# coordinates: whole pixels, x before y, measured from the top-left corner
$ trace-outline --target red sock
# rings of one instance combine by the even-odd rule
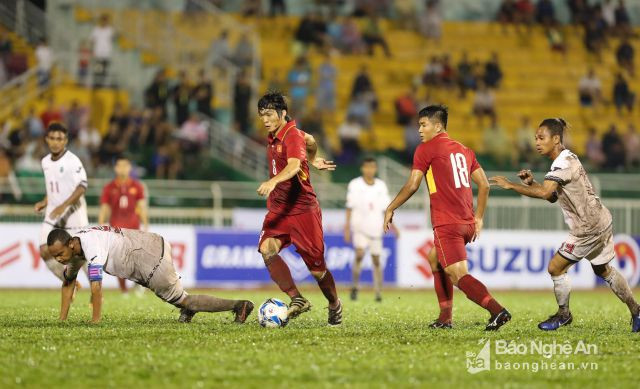
[[[503,308],[496,300],[492,298],[484,284],[469,274],[467,274],[458,280],[458,288],[464,292],[469,299],[489,311],[493,315],[499,313]]]
[[[126,286],[126,280],[122,278],[118,278],[118,281],[121,292],[122,292],[126,293],[128,290]]]
[[[275,255],[272,259],[267,268],[270,274],[272,280],[278,285],[280,289],[290,297],[300,296],[300,294],[297,288],[291,275],[290,270],[287,265],[279,255]]]
[[[338,298],[334,279],[331,272],[327,270],[324,276],[321,280],[318,280],[318,284],[322,292],[331,305],[336,302]]]
[[[440,309],[440,314],[437,321],[444,323],[450,323],[452,319],[453,288],[453,285],[448,275],[443,271],[433,271],[434,281],[434,286]]]

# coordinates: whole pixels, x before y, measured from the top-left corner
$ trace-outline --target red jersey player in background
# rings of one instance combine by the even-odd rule
[[[129,159],[123,156],[118,156],[115,161],[114,170],[116,176],[114,180],[108,183],[103,189],[100,200],[101,206],[98,219],[98,225],[105,225],[108,217],[110,226],[115,227],[133,229],[140,229],[141,220],[143,225],[143,231],[148,231],[148,216],[143,185],[138,181],[130,177],[132,167]],[[120,288],[123,293],[127,292],[126,279],[118,278]]]
[[[418,190],[424,176],[430,193],[430,208],[437,259],[437,263],[432,262],[435,256],[432,250],[429,256],[434,276],[434,285],[441,310],[439,318],[431,324],[431,328],[451,328],[453,287],[454,283],[471,300],[489,311],[491,316],[485,330],[497,330],[512,318],[510,313],[491,296],[484,284],[468,273],[466,244],[478,238],[483,225],[483,217],[489,195],[489,184],[485,174],[476,159],[474,152],[460,143],[449,138],[446,130],[448,111],[445,106],[433,105],[419,111],[419,132],[422,143],[416,148],[412,170],[408,181],[385,211],[384,227],[387,232],[395,210],[403,204]],[[478,186],[478,196],[477,209],[474,215],[472,190],[470,180]]]
[[[279,254],[282,249],[293,244],[318,284],[329,303],[328,321],[329,325],[339,325],[342,321],[342,306],[337,294],[334,279],[325,262],[321,211],[313,188],[310,181],[309,166],[311,164],[320,170],[335,170],[335,166],[332,162],[316,157],[317,147],[314,137],[298,129],[295,121],[287,116],[287,104],[282,94],[275,92],[264,95],[258,102],[258,114],[268,132],[267,154],[268,158],[270,179],[262,183],[257,190],[260,196],[268,197],[267,204],[268,212],[264,220],[259,242],[259,250],[272,279],[291,299],[288,312],[288,318],[294,318],[311,308],[310,302],[301,295],[294,282],[289,268]]]

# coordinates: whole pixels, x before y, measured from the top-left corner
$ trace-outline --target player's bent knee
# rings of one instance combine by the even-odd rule
[[[378,256],[372,256],[372,265],[376,267],[379,267],[380,265],[380,257]]]
[[[605,278],[610,275],[611,271],[611,268],[608,263],[604,265],[592,265],[592,268],[595,274],[601,278]]]
[[[322,280],[324,277],[326,273],[326,269],[325,271],[312,271],[310,272],[314,278],[318,281]]]

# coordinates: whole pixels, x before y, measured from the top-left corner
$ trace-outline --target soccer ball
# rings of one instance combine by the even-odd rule
[[[263,303],[259,308],[258,313],[258,319],[261,326],[270,328],[283,327],[287,325],[288,321],[288,314],[287,316],[288,307],[286,303],[278,299],[270,298]]]

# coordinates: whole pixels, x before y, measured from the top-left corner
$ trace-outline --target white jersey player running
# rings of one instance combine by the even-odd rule
[[[596,195],[584,169],[576,155],[565,148],[563,144],[563,135],[567,125],[563,119],[545,119],[540,125],[535,135],[537,151],[553,160],[550,171],[546,174],[544,182],[540,184],[534,181],[531,172],[527,170],[520,171],[518,175],[522,180],[523,184],[516,184],[501,176],[491,177],[490,182],[505,189],[510,189],[526,196],[545,199],[551,202],[558,201],[570,230],[569,236],[549,263],[548,270],[554,283],[554,291],[559,308],[558,312],[539,324],[541,330],[554,330],[573,321],[569,306],[570,285],[567,270],[583,258],[588,258],[595,274],[604,279],[613,291],[628,307],[631,313],[632,332],[640,332],[640,306],[634,298],[626,279],[613,267],[608,264],[615,256],[611,214]]]
[[[79,231],[72,236],[65,229],[55,229],[50,232],[47,239],[48,250],[56,261],[64,266],[60,320],[66,320],[70,305],[76,277],[80,268],[87,264],[91,290],[91,298],[93,310],[92,323],[99,323],[101,316],[103,271],[108,274],[133,281],[152,290],[159,298],[181,309],[180,322],[190,322],[196,312],[210,312],[231,311],[235,312],[235,321],[243,324],[253,308],[253,304],[246,300],[226,300],[204,295],[188,295],[181,285],[180,277],[175,270],[171,254],[171,246],[162,236],[143,231],[102,226]]]
[[[51,123],[47,129],[45,139],[50,153],[42,159],[41,163],[45,178],[46,196],[43,200],[35,204],[34,208],[37,213],[45,209],[45,217],[42,224],[39,242],[40,246],[40,254],[49,269],[62,281],[63,277],[62,273],[63,267],[51,258],[46,243],[48,233],[55,228],[61,228],[71,230],[77,230],[88,226],[87,206],[84,196],[87,186],[87,179],[86,172],[80,159],[66,148],[68,140],[68,130],[60,123]]]
[[[356,301],[362,261],[368,249],[372,259],[375,300],[381,303],[381,289],[383,277],[380,259],[382,252],[383,223],[385,210],[390,201],[388,189],[384,181],[375,177],[377,172],[377,161],[372,158],[365,158],[361,165],[362,176],[354,179],[349,183],[346,204],[346,220],[344,234],[345,242],[349,243],[353,242],[356,254],[352,269],[353,285],[351,292],[351,299]],[[393,227],[393,231],[397,236],[397,230]]]

